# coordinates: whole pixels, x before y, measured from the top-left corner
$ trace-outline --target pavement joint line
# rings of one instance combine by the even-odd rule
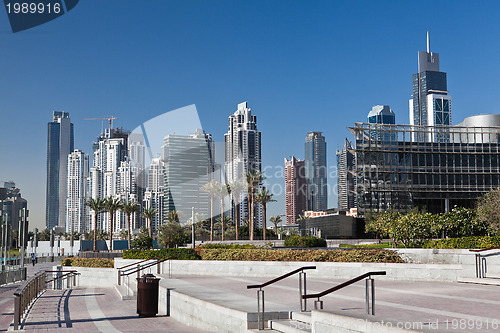
[[[93,322],[99,331],[105,333],[121,333],[121,331],[117,329],[112,325],[110,321],[105,320],[106,317],[99,306],[97,300],[95,296],[95,292],[94,288],[87,288],[85,294],[85,301],[88,312],[90,316],[93,320]]]
[[[444,316],[457,318],[471,320],[478,320],[486,322],[500,321],[500,318],[493,318],[480,316],[448,311],[426,308],[383,301],[377,300],[375,304],[401,309],[401,308],[412,311]],[[330,294],[324,297],[330,297],[343,299],[353,301],[361,302],[365,303],[367,299],[356,297]],[[274,288],[286,290],[297,290],[297,288],[290,287],[284,286],[275,285],[273,286],[267,286],[270,288]],[[242,282],[255,283],[255,281],[244,279],[236,278],[232,277],[231,279],[242,281]],[[312,291],[311,289],[310,293],[317,293],[321,291]]]

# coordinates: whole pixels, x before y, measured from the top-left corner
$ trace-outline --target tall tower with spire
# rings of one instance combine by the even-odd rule
[[[447,126],[451,125],[451,97],[448,93],[447,86],[447,73],[439,71],[439,54],[430,51],[430,43],[429,32],[427,32],[427,51],[418,51],[418,73],[412,75],[413,89],[413,93],[412,97],[409,101],[410,125],[429,126]],[[435,132],[424,134],[414,133],[413,141],[436,142],[445,142],[449,140],[449,134],[443,134],[443,129],[436,128]]]

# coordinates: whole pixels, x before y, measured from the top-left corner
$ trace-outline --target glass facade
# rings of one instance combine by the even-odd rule
[[[307,188],[307,193],[306,210],[317,211],[323,211],[327,210],[327,196],[328,192],[327,185],[327,172],[326,149],[326,142],[324,137],[321,132],[309,132],[305,144],[305,168]]]
[[[425,209],[430,212],[443,212],[448,207],[458,206],[473,207],[477,198],[491,190],[500,186],[500,127],[417,126],[407,125],[383,125],[364,123],[356,123],[355,127],[348,128],[355,137],[355,155],[356,193],[359,212],[392,210],[407,211],[416,207]],[[433,142],[413,141],[412,138],[417,134],[427,137],[434,137],[445,134],[448,140]],[[381,141],[371,135],[373,131],[384,131],[397,138],[397,141]]]

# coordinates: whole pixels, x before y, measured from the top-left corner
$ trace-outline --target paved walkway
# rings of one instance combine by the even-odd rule
[[[65,332],[69,330],[87,332],[108,332],[112,333],[127,332],[170,332],[174,333],[193,332],[203,332],[203,331],[188,327],[169,317],[161,316],[141,318],[136,314],[136,300],[122,301],[113,288],[82,288],[78,287],[74,289],[58,290],[48,290],[38,299],[29,312],[23,329],[28,332]]]

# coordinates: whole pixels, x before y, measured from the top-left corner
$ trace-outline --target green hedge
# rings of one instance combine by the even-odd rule
[[[394,263],[403,263],[404,261],[394,251],[388,250],[370,250],[366,249],[338,250],[315,249],[305,250],[283,249],[199,249],[202,260],[225,260],[248,261],[300,261],[323,262],[371,262]]]
[[[135,249],[123,251],[123,259],[150,259],[156,257],[163,259],[186,260],[199,260],[200,257],[196,251],[192,249],[186,248],[168,248],[170,249],[148,250],[139,250]]]
[[[303,237],[299,236],[294,236],[287,238],[284,242],[284,246],[287,247],[304,247],[302,248],[311,247],[326,247],[326,240],[322,239],[323,238],[318,238],[311,236],[307,236]]]
[[[63,258],[61,262],[61,266],[87,267],[102,268],[113,268],[114,266],[114,261],[113,259],[101,258],[76,258],[71,257],[67,258]]]
[[[209,243],[205,244],[198,245],[197,248],[204,249],[254,249],[258,248],[257,246],[250,244],[230,244],[212,243]]]
[[[485,236],[470,236],[472,237],[453,238],[447,239],[443,239],[431,241],[426,242],[423,247],[426,248],[455,249],[479,249],[500,246],[500,237],[498,236],[493,237]]]

